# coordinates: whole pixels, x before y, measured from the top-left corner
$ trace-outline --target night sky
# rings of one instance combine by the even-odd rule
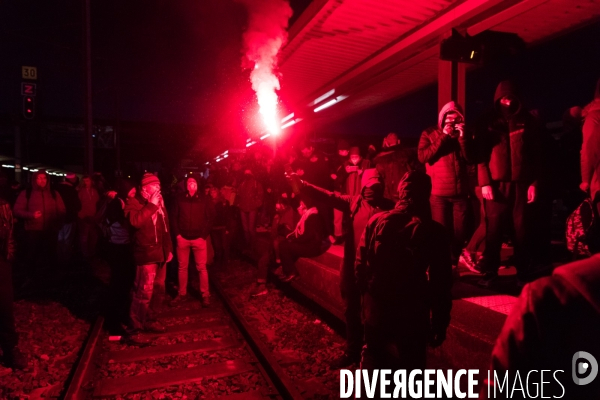
[[[242,34],[246,19],[245,7],[232,0],[180,0],[176,1],[120,0],[92,0],[92,34],[94,118],[113,121],[119,113],[123,121],[155,122],[198,126],[202,135],[239,133],[249,115],[255,115],[255,99],[248,80],[248,72],[241,69]],[[38,116],[79,119],[82,115],[82,47],[81,2],[72,0],[56,2],[9,0],[0,3],[0,118],[20,114],[20,65],[32,65],[38,67]],[[467,114],[473,116],[490,106],[494,88],[499,78],[514,77],[522,86],[528,105],[539,109],[546,120],[557,120],[567,106],[584,104],[591,99],[594,83],[600,74],[600,24],[596,24],[535,47],[520,58],[469,72],[467,82]],[[436,120],[437,90],[434,85],[406,97],[322,127],[321,131],[336,135],[382,135],[395,130],[404,136],[418,136],[422,129]],[[292,23],[309,4],[310,0],[295,0],[290,2],[295,12]]]

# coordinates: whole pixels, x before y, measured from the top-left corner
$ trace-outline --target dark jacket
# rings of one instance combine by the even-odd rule
[[[360,194],[355,196],[345,195],[341,195],[328,191],[305,182],[302,189],[302,193],[312,197],[318,201],[344,212],[343,223],[345,235],[344,248],[344,258],[341,273],[341,283],[343,287],[350,281],[354,282],[354,265],[356,257],[356,252],[363,230],[372,216],[378,213],[392,209],[394,206],[394,201],[384,198],[373,204],[365,200]]]
[[[64,203],[59,193],[51,189],[49,180],[44,189],[36,184],[37,172],[32,175],[32,188],[24,190],[20,193],[14,207],[14,213],[16,217],[21,218],[25,220],[25,229],[28,231],[41,231],[54,230],[58,231],[63,223],[66,211]],[[42,215],[38,218],[34,218],[35,211],[41,211]],[[30,195],[28,200],[27,196],[28,192]]]
[[[600,263],[600,253],[587,259],[575,262],[556,268],[551,276],[539,279],[525,286],[498,336],[492,355],[492,368],[499,376],[504,377],[506,370],[510,373],[534,370],[552,370],[545,375],[544,395],[548,397],[575,399],[600,399],[600,378],[586,385],[575,385],[572,378],[576,352],[583,351],[589,353],[599,361],[600,349]],[[558,385],[552,375],[555,370],[564,370],[556,375],[564,389]],[[487,388],[483,387],[480,398],[487,398]],[[510,375],[509,388],[514,381],[514,375]],[[498,396],[495,398],[506,398],[509,396]]]
[[[125,214],[134,230],[133,237],[134,254],[137,265],[141,265],[155,263],[164,263],[167,259],[169,253],[172,253],[172,243],[169,231],[169,223],[166,210],[162,206],[163,214],[157,212],[160,208],[138,194],[136,196],[128,199],[124,210]],[[157,213],[156,221],[153,221],[153,214]]]
[[[372,217],[363,231],[357,251],[355,266],[356,281],[363,296],[363,318],[365,324],[399,333],[409,329],[412,333],[419,332],[426,335],[430,326],[437,333],[445,332],[450,320],[452,275],[449,241],[448,235],[442,225],[426,217],[426,213],[421,212],[422,205],[429,198],[431,187],[427,176],[419,172],[423,176],[413,183],[415,173],[407,174],[400,183],[404,185],[399,192],[400,199],[393,210],[381,213]]]
[[[7,201],[0,199],[0,258],[7,261],[11,261],[14,260],[16,250],[14,234],[14,220],[10,205]]]
[[[413,150],[406,148],[403,145],[399,144],[394,146],[385,148],[373,159],[373,163],[383,178],[384,182],[384,196],[389,199],[394,201],[398,201],[397,188],[399,183],[405,173],[414,169],[417,156]]]
[[[64,220],[65,223],[71,223],[76,221],[78,213],[81,209],[82,205],[76,188],[69,182],[64,181],[60,183],[56,186],[56,190],[60,195],[64,203],[66,212]]]
[[[462,116],[462,111],[459,105],[452,101],[441,108],[438,118],[438,126],[430,128],[422,132],[418,148],[418,158],[420,162],[426,165],[426,170],[432,181],[432,194],[438,196],[463,196],[469,194],[468,163],[472,161],[473,157],[472,141],[467,134],[458,138],[454,138],[442,132],[446,115],[451,112],[457,112]]]
[[[246,212],[256,211],[260,207],[262,206],[264,197],[264,191],[260,182],[253,176],[245,176],[245,178],[238,187],[236,201],[241,211]]]
[[[495,108],[478,126],[476,133],[476,139],[479,144],[478,178],[480,186],[489,186],[493,181],[502,182],[522,182],[535,186],[542,172],[541,146],[539,121],[532,114],[524,110],[512,84],[505,80],[498,85],[494,98]],[[500,99],[505,96],[513,97],[513,105],[507,114],[501,113]]]
[[[600,189],[600,94],[598,94],[599,97],[589,104],[584,110],[583,139],[583,143],[581,149],[581,182],[590,184],[590,192],[592,196]]]
[[[212,228],[215,217],[215,208],[211,199],[196,192],[194,196],[190,196],[188,191],[184,194],[179,196],[174,203],[171,215],[172,227],[172,231],[175,236],[181,235],[184,239],[191,240],[199,238],[206,239]]]

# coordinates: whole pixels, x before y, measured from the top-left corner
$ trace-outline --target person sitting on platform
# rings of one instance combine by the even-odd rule
[[[361,308],[361,297],[354,276],[354,265],[356,258],[356,252],[360,237],[370,218],[375,214],[392,209],[394,205],[393,201],[384,197],[384,187],[383,180],[376,168],[366,169],[362,174],[360,184],[361,188],[357,195],[342,195],[317,187],[306,182],[293,182],[292,187],[306,196],[313,197],[343,213],[343,222],[345,235],[344,242],[344,256],[340,276],[340,284],[341,296],[344,301],[346,324],[346,348],[344,354],[332,361],[330,365],[332,369],[340,369],[359,361],[363,342],[363,331],[360,312]],[[291,180],[299,180],[296,176]]]
[[[300,202],[300,207],[297,209],[301,216],[299,221],[296,226],[294,231],[287,235],[286,240],[282,241],[279,246],[279,252],[281,260],[283,275],[279,278],[284,282],[289,282],[300,276],[294,264],[300,257],[316,257],[327,251],[331,244],[328,238],[328,233],[323,219],[316,207],[313,200],[309,197],[304,197]]]

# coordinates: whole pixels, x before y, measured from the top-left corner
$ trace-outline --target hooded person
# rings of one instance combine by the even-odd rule
[[[397,201],[397,194],[396,189],[400,180],[406,172],[416,169],[417,160],[417,156],[414,151],[403,146],[396,133],[389,133],[384,140],[381,151],[374,157],[372,163],[382,176],[385,186],[384,196],[390,200]]]
[[[124,209],[124,213],[133,229],[132,237],[133,251],[136,267],[136,273],[132,291],[132,297],[129,316],[130,321],[125,339],[128,343],[141,345],[147,343],[148,339],[140,335],[142,331],[163,333],[166,329],[159,323],[153,319],[151,314],[163,304],[165,293],[166,263],[172,260],[172,244],[170,235],[169,220],[160,189],[160,181],[156,176],[150,173],[145,173],[142,178],[140,188],[133,197],[128,197]]]
[[[478,161],[478,182],[482,189],[487,223],[485,249],[477,267],[484,275],[479,282],[480,286],[489,287],[497,277],[497,272],[500,265],[500,253],[506,220],[512,220],[514,229],[514,256],[518,282],[532,280],[531,264],[532,260],[530,245],[532,241],[532,205],[537,199],[537,187],[542,171],[542,148],[539,123],[536,117],[524,109],[515,87],[510,81],[502,81],[497,87],[494,98],[494,108],[478,125],[476,133],[479,148]]]
[[[359,146],[354,146],[350,148],[349,155],[349,160],[347,160],[344,166],[347,176],[344,191],[341,193],[353,196],[360,194],[362,188],[361,185],[361,177],[364,171],[370,167],[370,161],[362,157]]]
[[[450,101],[441,108],[438,117],[438,125],[427,129],[422,132],[418,147],[418,157],[420,162],[425,164],[427,173],[431,178],[432,184],[432,191],[430,200],[432,216],[434,220],[443,225],[449,232],[453,232],[452,250],[453,264],[456,265],[467,238],[467,218],[469,206],[468,194],[469,190],[468,164],[474,161],[473,140],[465,133],[464,124],[464,114],[460,105],[454,101]]]
[[[382,178],[376,168],[365,169],[361,177],[361,189],[359,194],[353,196],[340,194],[326,190],[302,181],[296,176],[292,176],[292,186],[296,193],[306,197],[311,197],[334,208],[343,212],[343,218],[345,236],[344,245],[344,257],[340,274],[340,289],[345,308],[344,312],[346,321],[346,347],[343,355],[331,362],[331,369],[343,368],[359,361],[363,342],[363,332],[360,313],[361,307],[361,300],[354,276],[354,266],[357,247],[364,228],[371,217],[376,214],[393,208],[394,202],[384,197],[384,186]]]
[[[378,369],[425,369],[426,343],[434,347],[441,345],[445,338],[450,319],[452,272],[448,238],[445,228],[430,218],[428,201],[431,191],[430,177],[421,171],[411,171],[403,177],[398,186],[398,201],[393,210],[374,215],[363,230],[356,254],[355,269],[356,282],[362,297],[362,310],[365,338],[360,368],[369,370]]]
[[[56,260],[58,232],[62,225],[66,212],[65,206],[59,193],[51,188],[48,175],[45,171],[41,170],[33,173],[31,188],[21,191],[14,206],[14,213],[16,217],[24,220],[26,235],[26,261],[30,273],[43,266],[52,267]]]

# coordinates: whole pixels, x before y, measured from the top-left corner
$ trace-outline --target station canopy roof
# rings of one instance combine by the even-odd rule
[[[282,99],[291,112],[302,110],[312,113],[313,109],[336,98],[343,101],[319,112],[318,117],[324,121],[338,119],[405,95],[438,80],[439,42],[453,28],[473,36],[487,30],[515,33],[528,45],[548,39],[597,20],[600,16],[600,0],[405,0],[314,0],[290,29],[288,42],[280,54],[279,63],[282,76]]]

